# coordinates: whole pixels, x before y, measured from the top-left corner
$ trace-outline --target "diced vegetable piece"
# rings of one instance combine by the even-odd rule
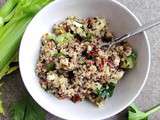
[[[119,80],[124,76],[125,72],[123,70],[120,70],[116,71],[114,75],[112,77],[113,79],[118,81]]]
[[[105,72],[108,76],[112,73],[110,73],[110,68],[106,63],[105,68]]]
[[[92,34],[88,32],[86,34],[86,40],[89,40],[87,41],[91,40],[92,36]]]
[[[125,59],[122,63],[121,68],[127,69],[131,69],[135,66],[136,62],[136,60],[137,56],[135,52],[132,53],[132,54]]]
[[[63,33],[65,34],[58,35],[55,39],[56,42],[61,45],[71,42],[74,38],[74,36],[70,33]]]
[[[48,34],[47,37],[48,40],[56,40],[56,35],[54,34]]]

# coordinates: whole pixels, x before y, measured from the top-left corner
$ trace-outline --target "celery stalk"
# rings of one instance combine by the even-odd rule
[[[0,59],[0,70],[4,69],[3,68],[7,63],[14,55],[19,47],[20,42],[20,38],[21,38],[24,31],[29,22],[31,21],[32,17],[28,16],[30,17],[26,16],[28,17],[24,17],[22,20],[18,21],[11,26],[14,26],[12,30],[8,32],[8,31],[0,38],[4,40],[0,42],[0,56],[1,54]],[[17,31],[19,32],[14,32]]]
[[[0,27],[0,73],[4,68],[4,67],[8,65],[8,61],[9,61],[12,59],[19,47],[21,37],[22,37],[24,31],[28,24],[31,20],[35,14],[36,13],[44,6],[54,0],[18,0],[18,2],[15,8],[13,9],[16,11],[10,11],[10,13],[8,14],[12,14],[7,16],[9,16],[8,23],[7,22],[4,26]],[[12,73],[12,70],[11,71]]]
[[[24,12],[28,13],[33,14],[37,13],[42,7],[43,6],[44,6],[51,2],[51,1],[55,1],[53,0],[34,0],[31,2],[32,6],[31,5],[25,6],[24,7]]]
[[[2,17],[6,17],[13,9],[18,2],[18,0],[7,0],[7,1],[0,9],[0,16]]]

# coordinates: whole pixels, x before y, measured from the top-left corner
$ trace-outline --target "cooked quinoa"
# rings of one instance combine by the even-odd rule
[[[42,44],[39,58],[37,64],[36,68],[36,72],[40,80],[40,84],[44,90],[54,95],[59,99],[63,99],[67,98],[75,102],[81,101],[86,99],[99,106],[103,105],[105,100],[112,96],[115,86],[120,79],[124,76],[125,72],[134,67],[136,59],[136,55],[132,48],[129,44],[125,42],[112,46],[110,50],[106,50],[99,45],[103,42],[110,42],[114,36],[112,32],[108,29],[108,23],[105,18],[101,17],[88,18],[84,19],[80,19],[72,16],[67,18],[62,22],[58,24],[54,25],[52,31],[43,35],[42,40]]]

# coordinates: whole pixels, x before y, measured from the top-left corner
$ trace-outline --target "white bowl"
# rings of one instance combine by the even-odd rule
[[[37,60],[38,60],[41,43],[41,36],[46,32],[50,31],[53,24],[65,19],[68,16],[72,16],[72,15],[81,17],[98,16],[104,16],[109,20],[111,29],[117,36],[132,30],[141,25],[141,24],[134,14],[125,7],[125,6],[114,0],[59,0],[52,3],[47,6],[38,13],[34,18],[27,28],[22,40],[20,50],[20,69],[23,81],[27,89],[31,95],[39,105],[49,112],[55,115],[65,119],[76,120],[94,120],[108,118],[124,110],[127,106],[131,104],[139,94],[143,87],[146,81],[149,72],[150,62],[150,49],[148,40],[146,34],[142,33],[131,38],[130,43],[137,52],[138,56],[137,64],[136,68],[128,73],[119,83],[114,92],[114,94],[105,105],[103,108],[98,108],[91,104],[87,102],[73,103],[68,100],[59,100],[52,95],[45,92],[40,86],[38,78],[35,73],[35,69]]]

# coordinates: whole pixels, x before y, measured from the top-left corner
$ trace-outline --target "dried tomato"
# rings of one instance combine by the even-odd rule
[[[78,94],[74,95],[71,99],[72,101],[76,103],[76,102],[81,101],[81,99],[79,95]]]

